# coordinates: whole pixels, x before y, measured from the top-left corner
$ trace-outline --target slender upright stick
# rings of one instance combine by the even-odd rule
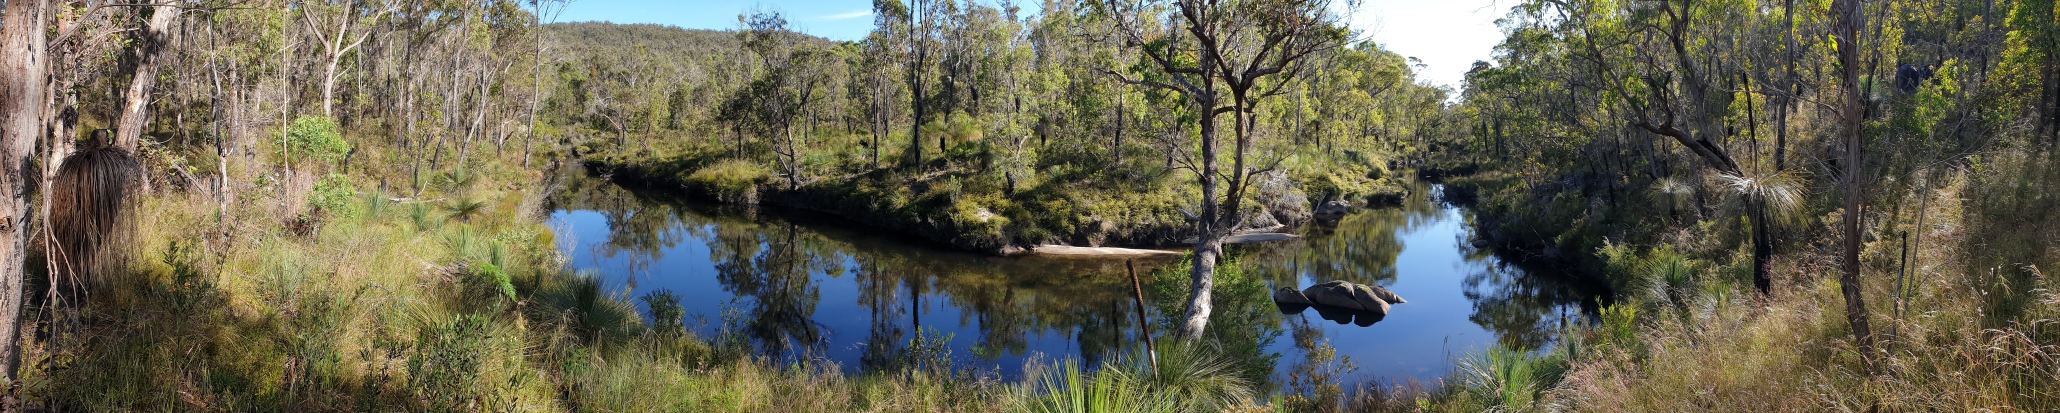
[[[1149,328],[1140,281],[1136,274],[1133,260],[1126,260],[1126,267],[1132,280],[1136,302],[1137,314],[1140,324],[1140,328],[1146,344],[1150,361],[1154,374],[1158,372],[1155,346]]]
[[[1894,315],[1896,323],[1891,329],[1891,340],[1899,340],[1899,328],[1906,303],[1904,302],[1905,280],[1908,269],[1908,262],[1910,258],[1909,245],[1909,231],[1900,231],[1902,252],[1900,258],[1901,262],[1899,266],[1896,280],[1894,285],[1895,289],[1895,302]],[[1892,351],[1895,342],[1890,342],[1889,347]]]

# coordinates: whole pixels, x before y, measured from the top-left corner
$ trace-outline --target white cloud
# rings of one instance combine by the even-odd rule
[[[825,20],[829,21],[853,19],[854,18],[868,17],[873,15],[873,11],[868,9],[866,10],[858,10],[842,13],[820,16],[814,18],[817,20]]]
[[[1492,60],[1492,50],[1504,37],[1493,21],[1504,16],[1515,2],[1507,0],[1428,1],[1409,0],[1367,0],[1347,22],[1354,27],[1369,32],[1364,34],[1384,47],[1404,56],[1420,58],[1426,65],[1420,78],[1436,84],[1458,87],[1475,60]]]

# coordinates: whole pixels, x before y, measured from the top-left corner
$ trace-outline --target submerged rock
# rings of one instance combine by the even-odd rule
[[[1314,215],[1319,216],[1332,217],[1341,216],[1350,211],[1351,204],[1342,200],[1333,200],[1320,205],[1314,210]]]

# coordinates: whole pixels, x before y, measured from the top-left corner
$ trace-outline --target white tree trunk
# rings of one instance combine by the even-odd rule
[[[142,35],[143,41],[136,46],[137,64],[132,81],[123,96],[121,112],[115,130],[115,145],[132,153],[137,151],[148,117],[147,108],[161,63],[164,48],[172,42],[172,28],[181,14],[182,7],[154,7],[155,11]]]

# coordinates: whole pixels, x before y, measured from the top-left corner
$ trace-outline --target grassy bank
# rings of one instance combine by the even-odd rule
[[[554,179],[543,171],[519,168],[511,152],[428,173],[352,167],[342,163],[305,163],[296,168],[231,168],[227,194],[201,185],[167,185],[139,198],[141,214],[127,274],[116,287],[93,291],[82,300],[35,307],[20,397],[31,410],[309,411],[398,409],[420,411],[1055,411],[1120,402],[1144,411],[1258,410],[1280,395],[1264,392],[1272,366],[1224,356],[1226,349],[1263,347],[1254,332],[1218,328],[1218,338],[1189,346],[1162,341],[1160,372],[1129,356],[1086,367],[1073,360],[1034,360],[1022,380],[1004,381],[986,367],[954,364],[947,337],[925,332],[902,344],[882,366],[856,373],[821,358],[773,358],[754,349],[739,321],[727,320],[710,329],[687,329],[675,298],[644,297],[644,303],[604,287],[598,275],[571,271],[544,216]],[[1248,281],[1224,297],[1264,297],[1263,287]],[[396,154],[372,146],[360,150],[358,162],[373,162]],[[1271,309],[1248,306],[1225,316],[1258,317]],[[419,178],[420,190],[383,187],[380,182],[412,182]],[[1184,280],[1184,272],[1159,273],[1160,284]]]
[[[1550,353],[1523,355],[1560,364],[1527,386],[1533,397],[1499,399],[1517,410],[1684,411],[2046,411],[2060,406],[2060,393],[2050,390],[2060,378],[2060,338],[2050,326],[2060,318],[2060,286],[2044,273],[2060,262],[2052,234],[2054,201],[2043,193],[2055,177],[2048,150],[1982,156],[1956,169],[1891,184],[1869,206],[1868,229],[1862,249],[1862,291],[1873,330],[1882,347],[1872,371],[1856,351],[1836,277],[1839,246],[1830,234],[1840,218],[1830,195],[1812,194],[1810,210],[1830,212],[1797,218],[1783,230],[1804,242],[1785,244],[1772,262],[1774,293],[1759,298],[1751,285],[1751,253],[1741,216],[1725,204],[1696,201],[1697,193],[1715,190],[1716,183],[1657,182],[1642,195],[1653,202],[1620,204],[1593,200],[1613,195],[1580,191],[1577,178],[1527,179],[1522,174],[1495,172],[1450,177],[1447,182],[1479,205],[1478,235],[1485,241],[1553,256],[1610,280],[1620,303],[1604,309],[1595,324],[1568,333]],[[1455,394],[1480,393],[1482,382],[1459,380]]]

